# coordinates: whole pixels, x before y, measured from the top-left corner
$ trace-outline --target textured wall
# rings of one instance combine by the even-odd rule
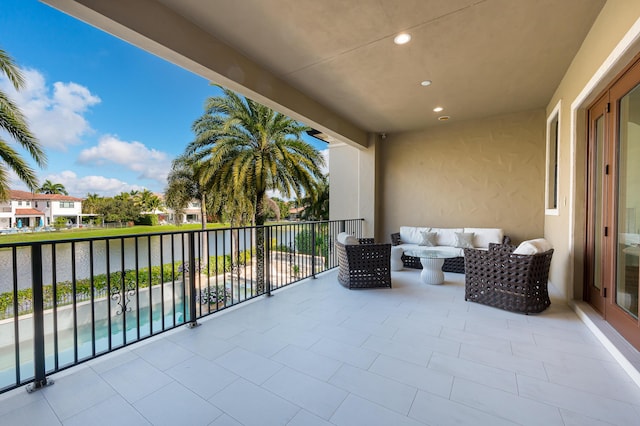
[[[388,240],[390,233],[397,232],[400,225],[421,225],[437,227],[502,227],[507,235],[518,241],[542,236],[544,220],[545,127],[546,122],[544,109],[461,123],[449,122],[421,132],[391,135],[380,144],[382,214],[382,237]]]

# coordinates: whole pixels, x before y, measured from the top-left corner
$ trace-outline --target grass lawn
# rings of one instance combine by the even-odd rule
[[[136,226],[120,228],[80,228],[66,229],[58,231],[46,232],[21,233],[8,235],[0,235],[0,245],[4,244],[41,241],[47,241],[80,238],[89,238],[113,236],[134,235],[141,234],[167,232],[173,232],[202,229],[200,224],[185,224],[180,226],[172,225],[142,226]],[[230,224],[212,223],[208,223],[206,229],[227,228]]]

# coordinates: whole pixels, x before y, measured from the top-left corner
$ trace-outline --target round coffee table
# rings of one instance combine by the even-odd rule
[[[422,271],[420,275],[421,279],[425,284],[438,285],[443,284],[444,280],[444,274],[442,270],[444,259],[449,258],[457,257],[460,255],[446,251],[423,249],[405,250],[405,255],[419,258],[423,267]]]

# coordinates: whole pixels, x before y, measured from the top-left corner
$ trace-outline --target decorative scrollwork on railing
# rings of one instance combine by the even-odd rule
[[[117,286],[113,286],[111,289],[111,293],[110,298],[120,307],[116,312],[117,315],[121,315],[125,312],[131,312],[132,308],[128,305],[132,298],[136,293],[136,286],[134,281],[128,280],[126,282],[126,287],[122,290]]]

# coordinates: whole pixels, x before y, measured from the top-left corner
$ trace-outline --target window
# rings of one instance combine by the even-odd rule
[[[559,181],[558,177],[559,165],[559,138],[560,116],[560,101],[556,106],[547,120],[547,132],[546,137],[547,141],[546,160],[546,176],[545,199],[545,204],[546,214],[557,215],[558,211]]]
[[[74,202],[59,202],[60,208],[73,208],[74,206]]]
[[[47,200],[47,207],[49,207],[49,202]]]
[[[17,203],[18,206],[22,206],[22,201],[19,200]]]

